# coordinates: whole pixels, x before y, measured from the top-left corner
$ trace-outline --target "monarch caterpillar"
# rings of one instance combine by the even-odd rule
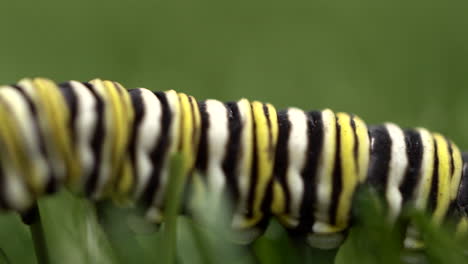
[[[148,219],[158,223],[163,221],[168,173],[168,158],[179,151],[184,159],[183,169],[187,185],[195,180],[194,171],[200,172],[201,191],[217,195],[228,192],[233,201],[232,224],[235,229],[252,231],[248,240],[253,240],[265,229],[271,216],[276,217],[290,232],[306,236],[312,247],[333,248],[341,244],[350,225],[353,197],[359,185],[368,184],[378,191],[386,202],[389,223],[397,220],[406,206],[430,213],[434,223],[441,224],[448,215],[455,215],[459,218],[458,233],[467,230],[466,209],[468,202],[468,154],[462,155],[454,143],[438,133],[432,133],[423,128],[404,130],[392,123],[369,127],[357,116],[345,113],[335,113],[329,109],[307,112],[294,108],[278,111],[270,104],[242,99],[236,102],[223,103],[215,100],[197,101],[191,96],[173,91],[155,92],[142,88],[127,90],[118,83],[96,79],[86,83],[71,81],[59,84],[46,79],[22,79],[17,85],[0,86],[0,209],[26,213],[34,204],[35,200],[44,195],[52,193],[65,186],[94,200],[111,198],[119,202],[135,201],[145,205]],[[421,246],[416,233],[409,231],[404,245],[413,249]]]

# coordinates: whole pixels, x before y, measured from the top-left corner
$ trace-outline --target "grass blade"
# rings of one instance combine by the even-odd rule
[[[165,222],[163,232],[163,238],[165,242],[165,249],[162,253],[162,263],[167,264],[174,264],[176,257],[177,224],[177,218],[179,211],[185,179],[183,163],[183,158],[181,154],[176,154],[171,158],[170,165],[170,171],[168,183],[168,188],[165,212]]]

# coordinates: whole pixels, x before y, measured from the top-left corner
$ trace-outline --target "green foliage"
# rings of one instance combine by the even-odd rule
[[[416,212],[407,212],[404,217],[406,220],[398,222],[393,225],[389,224],[384,204],[375,191],[362,187],[357,193],[354,203],[354,224],[344,245],[338,250],[320,250],[309,247],[304,241],[290,237],[276,221],[272,221],[265,234],[250,246],[244,246],[233,243],[237,235],[228,226],[228,212],[230,207],[224,198],[218,199],[211,194],[204,196],[196,196],[191,205],[194,213],[188,218],[184,216],[176,217],[179,210],[184,179],[180,155],[176,155],[172,160],[168,194],[170,198],[166,205],[166,221],[160,229],[144,220],[143,211],[138,208],[117,208],[112,203],[106,202],[94,204],[65,192],[60,194],[60,199],[43,199],[39,204],[42,216],[42,225],[33,227],[45,230],[46,245],[35,237],[34,242],[37,250],[47,250],[38,254],[49,255],[48,260],[43,258],[40,263],[193,263],[207,264],[216,263],[221,259],[226,263],[334,263],[338,264],[367,263],[393,264],[398,263],[468,263],[468,256],[464,250],[466,238],[454,239],[454,230],[451,226],[436,227],[426,215]],[[427,251],[406,251],[402,249],[404,233],[409,223],[419,230]],[[6,245],[7,253],[1,252],[0,263],[16,263],[20,258]],[[59,203],[66,203],[69,209],[63,212],[64,205]],[[61,218],[49,218],[53,213]],[[33,259],[23,263],[34,263]],[[194,174],[194,179],[201,176]],[[33,236],[38,234],[35,230]]]

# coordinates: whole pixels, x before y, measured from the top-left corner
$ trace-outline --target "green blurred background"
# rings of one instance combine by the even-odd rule
[[[242,97],[270,102],[279,107],[296,106],[306,109],[319,109],[327,107],[337,110],[356,113],[369,123],[392,121],[405,126],[423,126],[443,133],[457,142],[461,148],[468,148],[468,120],[464,117],[468,112],[466,104],[468,97],[468,5],[466,1],[335,1],[193,1],[187,0],[165,1],[62,1],[33,1],[29,2],[0,0],[0,83],[11,84],[24,77],[44,76],[59,81],[74,79],[85,81],[96,77],[117,80],[127,87],[144,87],[156,90],[174,89],[194,95],[197,99],[212,98],[224,100],[236,100]],[[19,263],[32,261],[33,256],[21,252],[33,252],[27,233],[14,216],[0,217],[0,247],[9,251]]]

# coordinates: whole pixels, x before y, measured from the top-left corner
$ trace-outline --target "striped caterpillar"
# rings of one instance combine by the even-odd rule
[[[468,227],[465,215],[468,202],[468,155],[462,155],[456,145],[445,137],[422,128],[404,130],[392,123],[368,127],[358,116],[326,110],[306,112],[296,108],[277,111],[272,105],[244,99],[234,102],[223,103],[215,100],[197,101],[191,96],[173,91],[155,92],[142,88],[127,90],[118,83],[110,81],[94,80],[87,83],[72,81],[58,84],[46,79],[22,79],[18,84],[0,87],[0,209],[26,213],[41,196],[55,192],[64,186],[93,200],[112,199],[121,203],[135,202],[146,207],[146,217],[157,224],[164,220],[164,205],[167,195],[169,157],[175,153],[181,153],[188,194],[209,193],[216,197],[228,192],[232,205],[232,228],[249,232],[248,241],[255,240],[265,229],[272,215],[290,232],[304,236],[313,247],[334,248],[342,243],[349,228],[354,196],[359,185],[370,185],[385,199],[389,223],[396,222],[405,206],[429,213],[433,222],[439,225],[449,216],[456,216],[459,222],[457,232],[464,233]],[[420,248],[421,243],[415,233],[409,231],[404,243],[407,248]],[[199,188],[190,188],[196,181]]]

